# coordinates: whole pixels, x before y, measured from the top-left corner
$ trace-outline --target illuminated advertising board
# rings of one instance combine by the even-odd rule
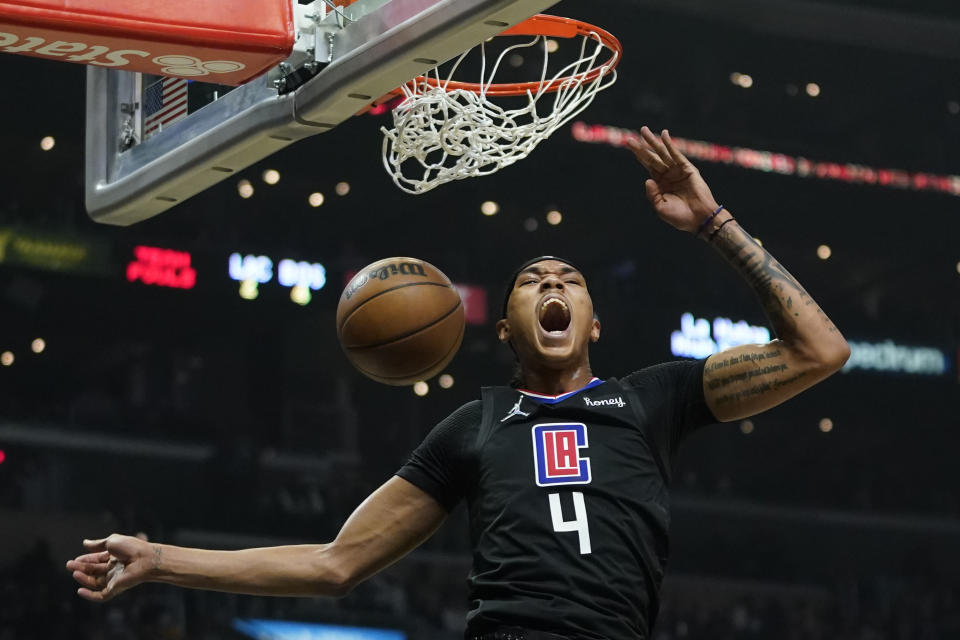
[[[195,286],[197,275],[191,264],[191,254],[186,251],[144,246],[136,246],[134,250],[134,260],[128,263],[126,271],[126,277],[129,282],[138,282],[148,285],[184,289],[191,289]]]
[[[267,255],[243,255],[235,252],[228,257],[228,272],[231,279],[240,283],[239,295],[246,300],[256,299],[259,294],[259,285],[276,281],[279,285],[290,289],[291,300],[302,306],[308,304],[312,298],[311,291],[321,290],[326,284],[327,280],[326,270],[323,264],[285,258],[276,262]]]
[[[251,281],[261,284],[270,283],[276,276],[276,281],[282,286],[290,288],[297,286],[302,286],[314,290],[322,289],[326,283],[326,268],[321,264],[282,258],[278,263],[266,255],[248,255],[244,256],[239,253],[234,253],[229,256],[228,265],[229,278],[239,282]]]
[[[68,236],[19,228],[0,227],[0,263],[53,271],[87,273],[107,275],[114,271],[115,265],[110,259],[109,246],[104,242],[88,238],[79,239],[72,235]]]
[[[671,353],[677,357],[704,358],[720,351],[744,344],[756,344],[769,342],[771,338],[768,328],[751,325],[744,320],[734,321],[720,316],[710,321],[688,312],[681,315],[679,329],[672,332],[670,338]],[[891,340],[872,342],[850,340],[851,355],[842,370],[843,374],[856,371],[884,372],[909,375],[944,375],[950,373],[949,359],[946,353],[934,347],[912,346],[897,344]]]
[[[675,356],[695,358],[703,358],[728,348],[744,344],[769,342],[771,338],[769,330],[764,327],[750,325],[745,320],[733,321],[724,317],[717,317],[710,321],[704,318],[697,318],[690,312],[680,315],[680,329],[672,331],[670,339],[671,351]]]
[[[949,371],[948,356],[937,348],[899,345],[890,340],[877,343],[850,341],[851,355],[841,372],[846,373],[856,370],[897,373],[915,375],[946,375]]]
[[[258,640],[406,640],[406,633],[395,630],[321,624],[290,621],[257,619],[235,619],[233,625],[235,630]]]

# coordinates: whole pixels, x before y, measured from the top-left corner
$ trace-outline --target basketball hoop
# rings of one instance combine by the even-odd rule
[[[616,79],[615,69],[622,54],[621,43],[607,31],[577,20],[547,15],[537,15],[499,34],[503,36],[534,36],[533,40],[508,47],[498,55],[487,77],[486,44],[480,44],[481,67],[479,84],[455,81],[451,78],[470,50],[458,57],[443,80],[437,67],[429,75],[416,78],[392,93],[405,98],[393,111],[393,128],[383,127],[383,164],[399,188],[411,194],[419,194],[451,181],[491,174],[528,156],[537,145],[589,106],[598,92],[612,85]],[[539,81],[517,83],[493,83],[494,78],[506,56],[518,50],[532,47],[543,44],[543,67]],[[550,37],[570,39],[581,37],[579,57],[548,78],[549,42]],[[490,98],[524,97],[527,104],[507,110]],[[609,57],[600,60],[604,50],[610,51]],[[544,97],[553,93],[552,101]]]

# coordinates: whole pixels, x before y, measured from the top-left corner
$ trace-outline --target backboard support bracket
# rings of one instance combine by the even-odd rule
[[[313,25],[299,19],[304,42],[294,47],[298,65],[308,65],[319,59],[327,65],[295,90],[282,93],[276,81],[297,68],[290,63],[240,86],[142,142],[136,118],[128,105],[138,105],[141,90],[139,74],[88,66],[86,133],[86,204],[89,215],[97,222],[124,226],[155,216],[230,176],[297,141],[332,129],[399,85],[556,3],[552,0],[368,0],[369,12],[361,15],[364,0],[349,6],[351,20],[308,17]]]

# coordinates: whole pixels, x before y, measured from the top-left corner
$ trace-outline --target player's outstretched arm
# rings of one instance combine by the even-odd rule
[[[841,368],[849,356],[849,347],[839,331],[803,287],[748,233],[742,229],[729,211],[720,208],[699,172],[675,146],[666,129],[658,136],[643,126],[640,139],[628,145],[652,176],[645,184],[648,198],[661,218],[676,228],[693,233],[710,243],[744,278],[760,298],[777,339],[767,344],[738,346],[708,357],[704,371],[704,392],[707,403],[718,420],[725,421],[751,416],[777,405],[824,379]]]
[[[354,511],[332,543],[326,544],[286,546],[229,551],[217,551],[187,548],[149,542],[138,538],[114,534],[104,539],[83,541],[88,553],[66,563],[66,567],[80,585],[78,594],[89,601],[104,602],[143,582],[161,582],[183,587],[257,595],[290,596],[343,596],[359,583],[404,556],[428,538],[442,523],[447,513],[435,499],[402,478],[393,477],[373,493]]]

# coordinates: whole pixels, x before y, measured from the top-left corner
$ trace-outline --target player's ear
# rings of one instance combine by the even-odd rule
[[[593,320],[591,328],[590,335],[591,342],[598,342],[600,337],[601,325],[599,320],[595,317]]]
[[[510,328],[507,320],[505,318],[500,320],[496,324],[496,329],[499,341],[506,343],[510,339]]]

